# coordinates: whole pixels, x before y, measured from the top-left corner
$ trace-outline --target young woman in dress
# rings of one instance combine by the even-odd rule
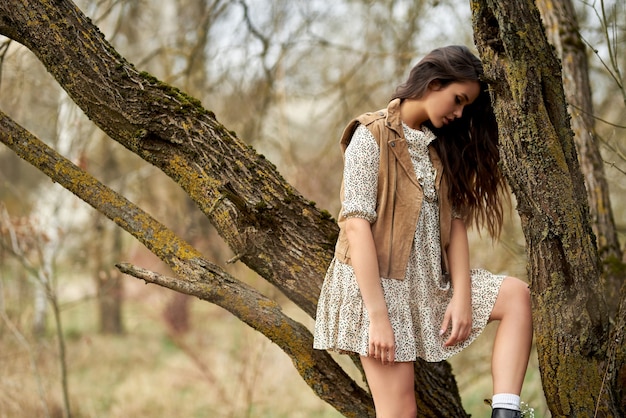
[[[504,180],[498,166],[498,134],[487,86],[481,81],[482,67],[479,59],[464,46],[449,46],[433,50],[412,69],[406,82],[399,86],[387,108],[358,116],[345,129],[341,142],[344,153],[344,176],[341,191],[342,208],[338,220],[340,231],[334,258],[328,270],[319,299],[315,329],[314,348],[359,353],[378,418],[415,417],[417,413],[414,392],[414,362],[418,357],[428,361],[441,361],[464,349],[480,334],[489,321],[499,321],[492,354],[492,374],[493,382],[492,417],[511,418],[520,416],[520,394],[528,362],[532,337],[530,298],[527,284],[516,278],[496,275],[481,269],[470,270],[467,226],[484,227],[494,238],[499,235],[503,217]]]

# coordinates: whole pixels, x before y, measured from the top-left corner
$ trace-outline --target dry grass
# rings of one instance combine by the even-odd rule
[[[131,296],[125,306],[126,336],[105,336],[96,334],[95,314],[97,308],[93,302],[83,302],[63,311],[64,330],[66,335],[70,393],[74,417],[260,417],[340,417],[337,412],[318,398],[299,376],[286,355],[262,336],[219,308],[197,300],[192,301],[192,331],[180,336],[170,334],[161,316],[165,303],[172,293],[166,290],[129,281],[128,286]],[[52,334],[39,342],[30,339],[27,345],[21,344],[5,323],[0,322],[0,417],[62,417],[62,404],[56,346]],[[29,352],[33,353],[38,369],[32,369]],[[38,388],[38,380],[43,385],[43,397]]]
[[[74,417],[229,417],[340,417],[336,411],[317,398],[296,372],[290,361],[275,345],[219,308],[199,301],[192,301],[193,331],[179,337],[169,334],[160,316],[163,299],[167,299],[168,291],[142,286],[147,298],[144,304],[137,300],[126,303],[125,315],[129,333],[121,337],[98,335],[95,331],[93,303],[83,303],[63,312],[67,338],[70,393]],[[0,358],[0,417],[46,417],[42,402],[47,404],[49,416],[62,416],[62,408],[56,345],[50,338],[38,343],[30,340],[28,349],[21,345],[4,326],[1,333],[2,351]],[[481,338],[465,352],[451,359],[467,410],[475,416],[487,416],[489,409],[482,400],[490,396],[489,358],[491,338]],[[538,417],[546,416],[535,364],[529,371],[524,397],[536,409]],[[44,395],[42,400],[37,385],[38,378],[42,381]],[[31,366],[29,349],[36,360],[37,372]]]
[[[163,311],[173,292],[129,278],[125,283],[124,323],[128,332],[123,336],[107,336],[96,333],[96,301],[89,300],[66,306],[61,314],[66,338],[72,417],[104,418],[131,417],[137,418],[172,417],[260,418],[341,417],[339,413],[319,399],[298,375],[287,356],[264,337],[218,307],[195,299],[191,301],[191,330],[183,335],[172,335],[163,319]],[[5,281],[5,309],[10,320],[0,319],[0,417],[62,417],[63,413],[57,348],[51,324],[49,335],[39,341],[18,339],[29,334],[30,314],[23,299],[19,307],[8,293],[12,284]],[[451,359],[466,410],[476,417],[488,417],[490,409],[482,400],[491,397],[490,358],[494,327],[490,325],[484,335],[465,351]],[[536,358],[533,354],[522,398],[535,409],[535,417],[549,417],[542,393]],[[291,305],[285,304],[286,312],[312,328],[313,321]],[[493,251],[473,248],[475,264],[484,265],[480,253],[494,260]],[[75,299],[77,286],[63,289],[66,299]],[[342,362],[353,376],[359,376],[345,356],[340,356]],[[89,290],[84,278],[78,283],[81,293]],[[509,270],[523,270],[523,263],[519,262]],[[271,294],[272,290],[266,286],[263,291]],[[497,272],[498,267],[486,265]]]

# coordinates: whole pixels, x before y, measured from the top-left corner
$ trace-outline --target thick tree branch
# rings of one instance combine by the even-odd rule
[[[0,33],[25,45],[36,55],[87,116],[112,138],[160,169],[182,187],[206,215],[240,260],[278,288],[308,314],[313,317],[322,279],[330,261],[337,234],[336,224],[328,213],[318,210],[313,203],[305,199],[281,177],[273,164],[257,153],[217,121],[213,113],[204,109],[198,101],[147,74],[137,70],[117,53],[95,26],[68,0],[53,1],[0,1]]]
[[[244,322],[265,335],[289,355],[301,376],[321,398],[349,417],[373,416],[373,409],[369,395],[348,376],[327,353],[312,348],[312,336],[306,327],[285,315],[277,303],[229,275],[217,266],[205,259],[191,246],[131,202],[107,187],[39,140],[0,112],[0,140],[24,159],[39,169],[60,185],[72,192],[130,233],[167,264],[184,279],[167,277],[125,264],[118,266],[122,271],[144,280],[184,293],[195,296],[224,308]]]

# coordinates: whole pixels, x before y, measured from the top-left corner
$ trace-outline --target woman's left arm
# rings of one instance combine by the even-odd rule
[[[453,295],[445,314],[441,329],[442,334],[451,327],[450,335],[444,345],[451,346],[463,341],[469,336],[472,328],[471,285],[469,262],[469,249],[467,231],[464,221],[458,218],[452,220],[450,236],[450,242],[447,251]]]

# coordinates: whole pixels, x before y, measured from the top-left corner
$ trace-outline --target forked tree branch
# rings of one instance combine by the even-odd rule
[[[181,278],[168,277],[126,264],[119,265],[122,271],[142,279],[186,294],[193,295],[222,307],[253,328],[262,333],[289,355],[301,376],[318,396],[349,417],[373,416],[373,408],[370,396],[324,351],[312,350],[312,336],[309,330],[283,313],[279,304],[263,295],[253,288],[231,276],[216,265],[203,258],[198,251],[144,211],[59,154],[0,111],[0,140],[23,159],[32,164],[52,179],[109,218],[140,241],[152,252],[169,265]]]

